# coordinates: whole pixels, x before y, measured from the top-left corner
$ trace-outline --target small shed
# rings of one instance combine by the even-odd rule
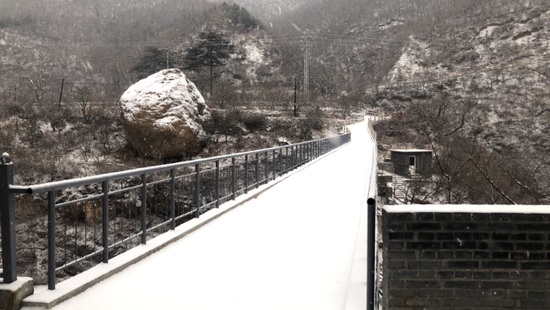
[[[414,149],[397,149],[395,150],[390,150],[391,154],[391,161],[394,165],[395,173],[399,175],[405,176],[424,175],[430,175],[432,166],[432,150]]]

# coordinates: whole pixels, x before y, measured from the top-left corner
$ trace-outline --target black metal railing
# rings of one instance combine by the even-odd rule
[[[102,262],[108,263],[109,259],[152,238],[208,211],[268,182],[349,142],[352,135],[345,135],[280,147],[178,163],[119,172],[77,179],[27,186],[13,186],[13,166],[8,155],[0,164],[0,210],[1,214],[3,273],[4,283],[11,283],[17,279],[15,249],[14,195],[32,195],[47,201],[47,235],[47,261],[47,283],[50,290],[54,289],[58,278],[66,278]]]

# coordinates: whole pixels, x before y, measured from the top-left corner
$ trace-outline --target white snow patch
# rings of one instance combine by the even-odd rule
[[[530,34],[532,35],[525,36],[520,38],[514,41],[518,44],[522,45],[526,45],[532,42],[535,38],[535,34]]]
[[[425,67],[421,66],[424,62],[421,58],[430,56],[430,51],[429,44],[416,40],[412,35],[410,38],[411,44],[401,56],[394,66],[389,74],[391,84],[392,83],[401,82],[405,82],[409,80],[418,80],[426,74]],[[445,69],[439,66],[437,69],[437,74],[440,74],[440,71],[446,71]]]
[[[494,31],[498,26],[490,26],[480,31],[479,36],[480,38],[484,38],[490,36],[491,36]]]
[[[418,65],[420,61],[410,47],[406,52],[402,54],[400,58],[396,63],[394,67],[390,73],[390,79],[391,83],[399,82],[408,80],[417,74],[422,71],[422,68]]]
[[[256,44],[251,43],[245,45],[244,48],[246,51],[247,57],[247,61],[250,62],[261,63],[265,62],[262,50],[257,47]]]
[[[400,20],[392,19],[392,20],[385,24],[382,24],[377,27],[381,30],[386,30],[393,27],[405,24],[405,22],[404,20]]]

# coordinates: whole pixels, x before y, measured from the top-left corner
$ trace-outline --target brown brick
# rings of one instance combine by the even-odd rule
[[[389,269],[388,274],[391,279],[395,279],[414,278],[418,278],[418,271],[416,270],[408,270],[402,269],[400,270],[390,270]]]
[[[536,251],[540,251],[545,249],[545,245],[543,243],[529,242],[523,242],[521,243],[516,243],[516,250]]]
[[[435,240],[435,233],[427,232],[419,232],[418,235],[418,239],[419,241],[430,240]]]
[[[419,221],[433,220],[434,218],[434,213],[417,213],[416,215],[416,219]]]
[[[415,307],[423,307],[436,308],[441,307],[442,303],[441,299],[435,298],[413,298],[405,300],[405,304],[406,306]]]
[[[417,231],[430,231],[441,230],[441,224],[439,223],[411,223],[406,225],[408,230]]]
[[[419,288],[417,289],[424,288],[437,288],[441,286],[439,281],[416,280],[406,280],[404,284],[406,288]]]
[[[415,251],[388,251],[387,253],[387,257],[391,259],[399,259],[412,260],[416,259],[416,255]]]
[[[535,307],[540,309],[543,307],[547,308],[550,307],[550,300],[548,299],[533,299],[527,298],[529,299],[523,299],[519,301],[520,305],[520,307]]]
[[[413,240],[414,238],[414,233],[412,232],[389,232],[388,235],[390,240]]]
[[[431,250],[440,249],[441,247],[441,243],[437,242],[407,242],[407,249],[410,250]]]
[[[413,218],[413,214],[411,213],[387,213],[387,218],[389,222],[406,221],[411,221]]]
[[[507,291],[503,290],[495,290],[479,289],[476,289],[472,290],[472,297],[475,298],[506,298],[507,296]]]

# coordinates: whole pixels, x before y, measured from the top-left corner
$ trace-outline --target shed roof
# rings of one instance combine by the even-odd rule
[[[397,149],[393,150],[389,150],[392,152],[407,153],[430,153],[434,152],[432,150],[420,149]]]

